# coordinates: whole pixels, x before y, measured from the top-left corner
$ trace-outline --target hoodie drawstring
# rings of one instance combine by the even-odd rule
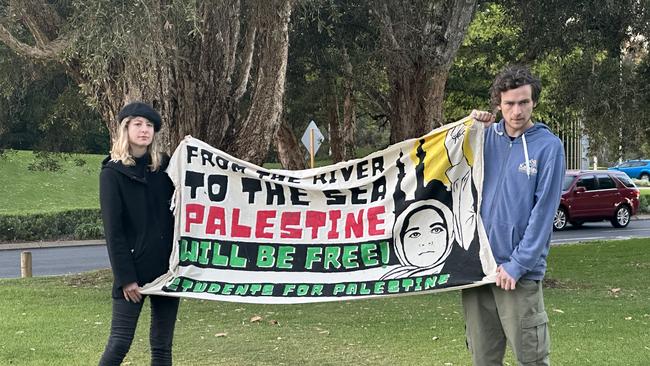
[[[522,138],[524,154],[525,159],[526,171],[528,179],[530,179],[531,172],[530,169],[529,156],[525,134],[520,135]],[[494,132],[501,136],[503,136],[504,132],[503,131],[499,131],[497,127],[498,124],[494,123],[492,126]]]
[[[528,178],[529,180],[530,178],[530,172],[529,155],[527,147],[527,143],[526,141],[525,134],[522,134],[522,138],[524,153],[525,159],[526,171]]]

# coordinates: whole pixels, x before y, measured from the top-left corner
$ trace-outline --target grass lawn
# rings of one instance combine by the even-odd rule
[[[174,358],[177,365],[466,365],[471,363],[465,347],[462,314],[458,291],[441,294],[303,305],[255,305],[189,300],[182,301],[175,339]],[[554,365],[650,365],[650,240],[633,240],[552,247],[545,298],[550,320],[552,341],[552,361]],[[96,364],[106,342],[110,319],[110,272],[101,271],[75,276],[0,280],[0,365],[87,365]],[[147,305],[134,344],[126,361],[131,365],[145,365],[149,363],[147,331],[149,311]],[[250,322],[252,316],[262,316],[262,321]],[[508,355],[506,364],[515,365],[515,361]]]
[[[64,211],[70,209],[99,208],[98,189],[98,180],[101,162],[105,156],[85,154],[73,154],[64,160],[59,160],[63,169],[56,172],[40,171],[29,171],[28,166],[34,161],[35,157],[31,151],[22,151],[8,150],[0,159],[0,186],[2,190],[0,197],[0,215]],[[87,162],[82,166],[75,165],[75,159],[82,159]]]

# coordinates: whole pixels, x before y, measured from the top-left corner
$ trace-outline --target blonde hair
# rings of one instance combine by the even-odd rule
[[[120,123],[118,130],[117,137],[113,144],[110,154],[112,161],[116,162],[121,161],[123,165],[130,166],[135,165],[135,160],[131,154],[128,136],[128,126],[130,122],[134,117],[130,116],[124,118]],[[162,154],[159,146],[157,142],[157,133],[154,131],[152,142],[147,148],[147,152],[151,158],[151,163],[149,166],[152,171],[157,171],[160,167],[162,159]]]

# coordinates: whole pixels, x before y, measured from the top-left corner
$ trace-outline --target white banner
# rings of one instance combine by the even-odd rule
[[[169,272],[144,287],[143,293],[251,303],[300,303],[355,299],[457,289],[493,282],[496,267],[479,215],[483,173],[483,126],[469,118],[436,129],[424,137],[398,143],[364,158],[302,171],[270,170],[239,160],[192,137],[185,138],[173,154],[167,171],[177,189],[173,200],[175,219],[175,237]]]

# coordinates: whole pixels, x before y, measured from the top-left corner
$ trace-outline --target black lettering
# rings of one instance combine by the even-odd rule
[[[208,176],[208,195],[211,201],[215,202],[219,202],[223,201],[226,195],[227,191],[228,181],[228,176],[215,174]],[[215,192],[215,187],[217,187],[219,191]]]
[[[266,205],[274,205],[274,197],[277,197],[277,205],[285,205],[285,199],[283,186],[278,184],[269,182],[265,182],[267,194]],[[276,187],[274,189],[272,185]]]
[[[192,161],[192,157],[198,157],[198,152],[197,154],[198,148],[199,147],[187,145],[186,147],[187,149],[187,162],[189,165]]]
[[[384,169],[383,165],[384,163],[383,156],[379,156],[372,159],[372,176],[374,176],[378,174],[379,173],[383,173]]]
[[[367,203],[367,199],[363,198],[359,198],[359,196],[365,193],[367,193],[367,190],[360,187],[354,187],[350,189],[351,193],[351,203],[354,204],[363,204]]]
[[[323,183],[321,184],[326,184],[325,175],[325,173],[322,174],[318,176],[314,176],[313,179],[313,183],[314,185],[317,184],[318,179],[319,180]]]
[[[220,169],[226,170],[228,166],[229,161],[222,157],[221,156],[217,156],[216,158],[216,162]]]
[[[308,206],[310,202],[300,200],[300,197],[307,196],[307,192],[306,194],[303,189],[298,188],[294,187],[289,187],[290,193],[291,201],[293,205],[299,205]]]
[[[245,167],[240,165],[236,163],[231,163],[233,173],[234,172],[238,172],[244,173],[245,171]]]
[[[196,192],[198,187],[204,187],[204,175],[205,174],[187,170],[186,173],[184,185],[191,188],[190,195],[191,198],[194,199],[196,198]]]
[[[346,182],[350,179],[354,166],[352,165],[350,165],[350,166],[342,168],[341,171],[342,174],[344,179]]]
[[[368,165],[368,161],[366,160],[362,161],[357,164],[357,179],[361,179],[369,176],[367,174],[368,169],[364,166]]]
[[[346,196],[343,194],[338,190],[326,190],[322,192],[324,193],[324,194],[327,199],[326,203],[328,204],[326,205],[338,205],[345,204],[346,200]]]
[[[202,161],[202,165],[206,166],[207,164],[205,163],[208,163],[212,166],[214,167],[215,165],[213,161],[212,160],[213,154],[209,151],[202,149],[201,152]]]
[[[371,202],[375,202],[376,201],[385,199],[386,195],[386,180],[385,176],[382,176],[373,182],[371,197]]]
[[[245,177],[241,177],[242,187],[242,191],[249,194],[248,199],[248,203],[253,204],[255,201],[255,193],[262,191],[261,185],[261,181],[257,179]]]

